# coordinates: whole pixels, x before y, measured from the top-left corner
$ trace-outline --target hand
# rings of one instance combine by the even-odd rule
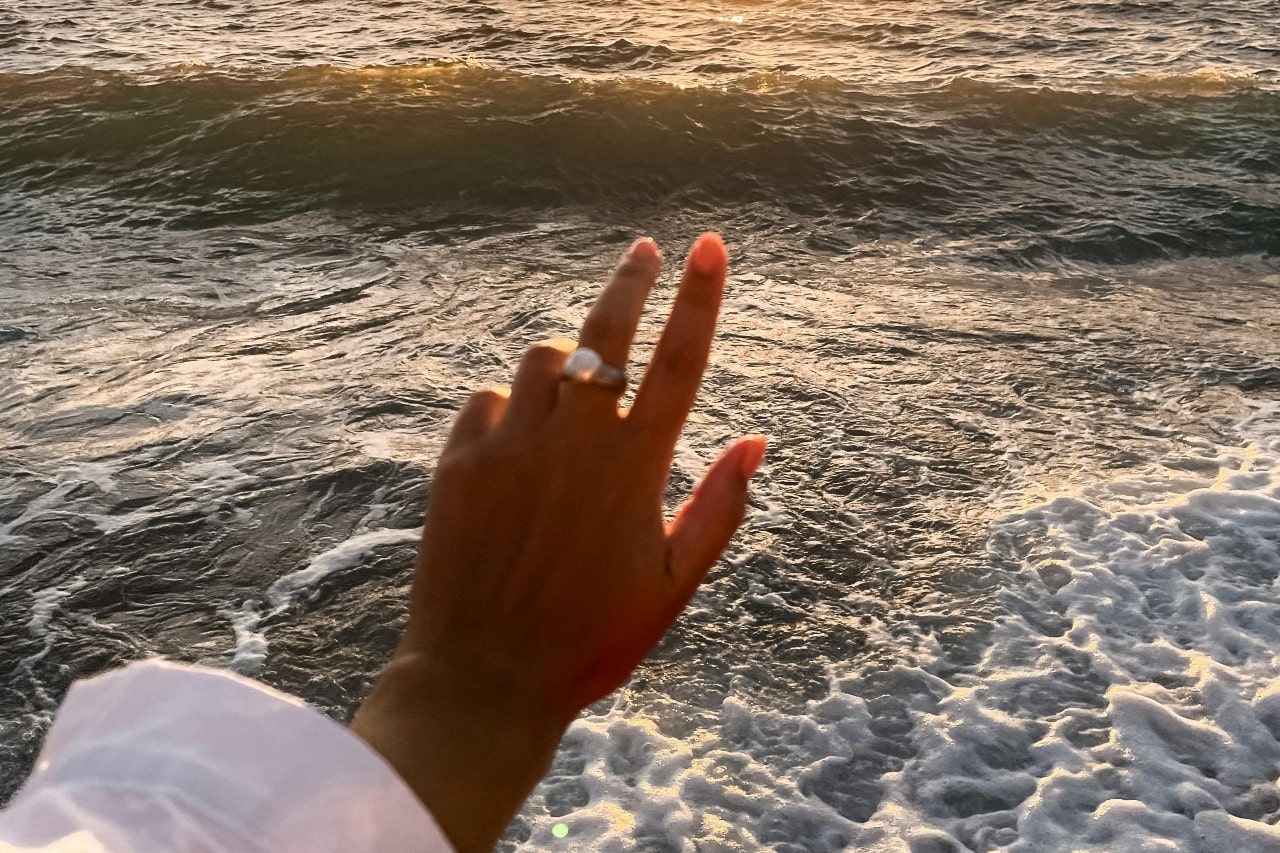
[[[621,685],[683,609],[740,524],[750,479],[763,457],[766,441],[757,435],[739,439],[716,461],[672,521],[664,520],[663,498],[674,449],[705,369],[723,290],[728,257],[719,236],[705,233],[693,246],[675,303],[630,412],[620,411],[611,389],[561,379],[562,364],[575,345],[562,339],[535,346],[523,357],[509,391],[489,390],[472,395],[461,411],[438,463],[411,598],[409,625],[390,665],[353,723],[353,729],[384,755],[427,805],[459,851],[490,849],[546,768],[563,731],[582,709]],[[597,351],[606,364],[625,366],[636,327],[661,264],[654,241],[643,239],[633,245],[587,316],[578,342]]]

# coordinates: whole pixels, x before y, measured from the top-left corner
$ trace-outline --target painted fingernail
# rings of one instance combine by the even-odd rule
[[[750,480],[756,473],[766,453],[768,440],[766,436],[760,435],[745,436],[746,447],[741,458],[741,471],[745,479]]]
[[[656,242],[652,238],[644,237],[636,240],[627,252],[627,258],[634,261],[645,262],[650,262],[660,258],[661,254]]]
[[[722,239],[718,233],[708,232],[699,237],[692,248],[690,253],[689,264],[692,271],[702,275],[712,275],[727,264],[727,252]]]

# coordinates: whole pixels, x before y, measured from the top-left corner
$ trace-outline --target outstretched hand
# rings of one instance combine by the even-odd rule
[[[761,436],[742,437],[719,457],[671,522],[664,518],[663,498],[674,449],[707,363],[724,285],[727,257],[719,236],[705,233],[692,247],[674,306],[629,412],[618,409],[618,394],[605,386],[565,380],[560,374],[574,342],[555,339],[527,351],[508,390],[483,390],[466,401],[438,463],[414,582],[408,627],[392,662],[353,723],[353,729],[387,758],[429,808],[459,851],[490,849],[546,768],[563,731],[583,708],[620,686],[677,617],[728,543],[743,516],[748,482],[766,452]],[[644,238],[633,244],[586,318],[577,345],[595,350],[606,364],[623,366],[662,259],[655,242]]]

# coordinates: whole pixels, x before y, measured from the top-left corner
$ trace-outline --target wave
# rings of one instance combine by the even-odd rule
[[[1195,96],[1214,96],[1231,95],[1244,91],[1260,88],[1260,81],[1258,75],[1237,69],[1207,66],[1188,73],[1142,74],[1120,75],[1108,81],[1119,90],[1153,94]]]
[[[100,205],[141,204],[148,216],[187,226],[221,218],[269,218],[316,207],[494,212],[574,206],[602,208],[760,205],[825,224],[847,241],[938,236],[980,240],[992,264],[1035,265],[1066,259],[1107,262],[1280,251],[1280,150],[1280,92],[1235,82],[1119,79],[1098,91],[1019,87],[965,79],[900,91],[875,91],[828,78],[757,72],[714,86],[521,74],[468,63],[350,68],[311,66],[278,71],[184,66],[143,73],[108,72],[71,67],[35,74],[0,74],[0,191],[31,194],[68,193]]]

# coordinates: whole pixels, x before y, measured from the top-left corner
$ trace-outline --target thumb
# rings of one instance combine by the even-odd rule
[[[726,450],[710,467],[668,527],[668,540],[671,568],[679,595],[678,605],[681,609],[693,595],[703,578],[728,544],[744,515],[748,484],[763,459],[767,444],[766,436],[750,435],[739,439]]]

